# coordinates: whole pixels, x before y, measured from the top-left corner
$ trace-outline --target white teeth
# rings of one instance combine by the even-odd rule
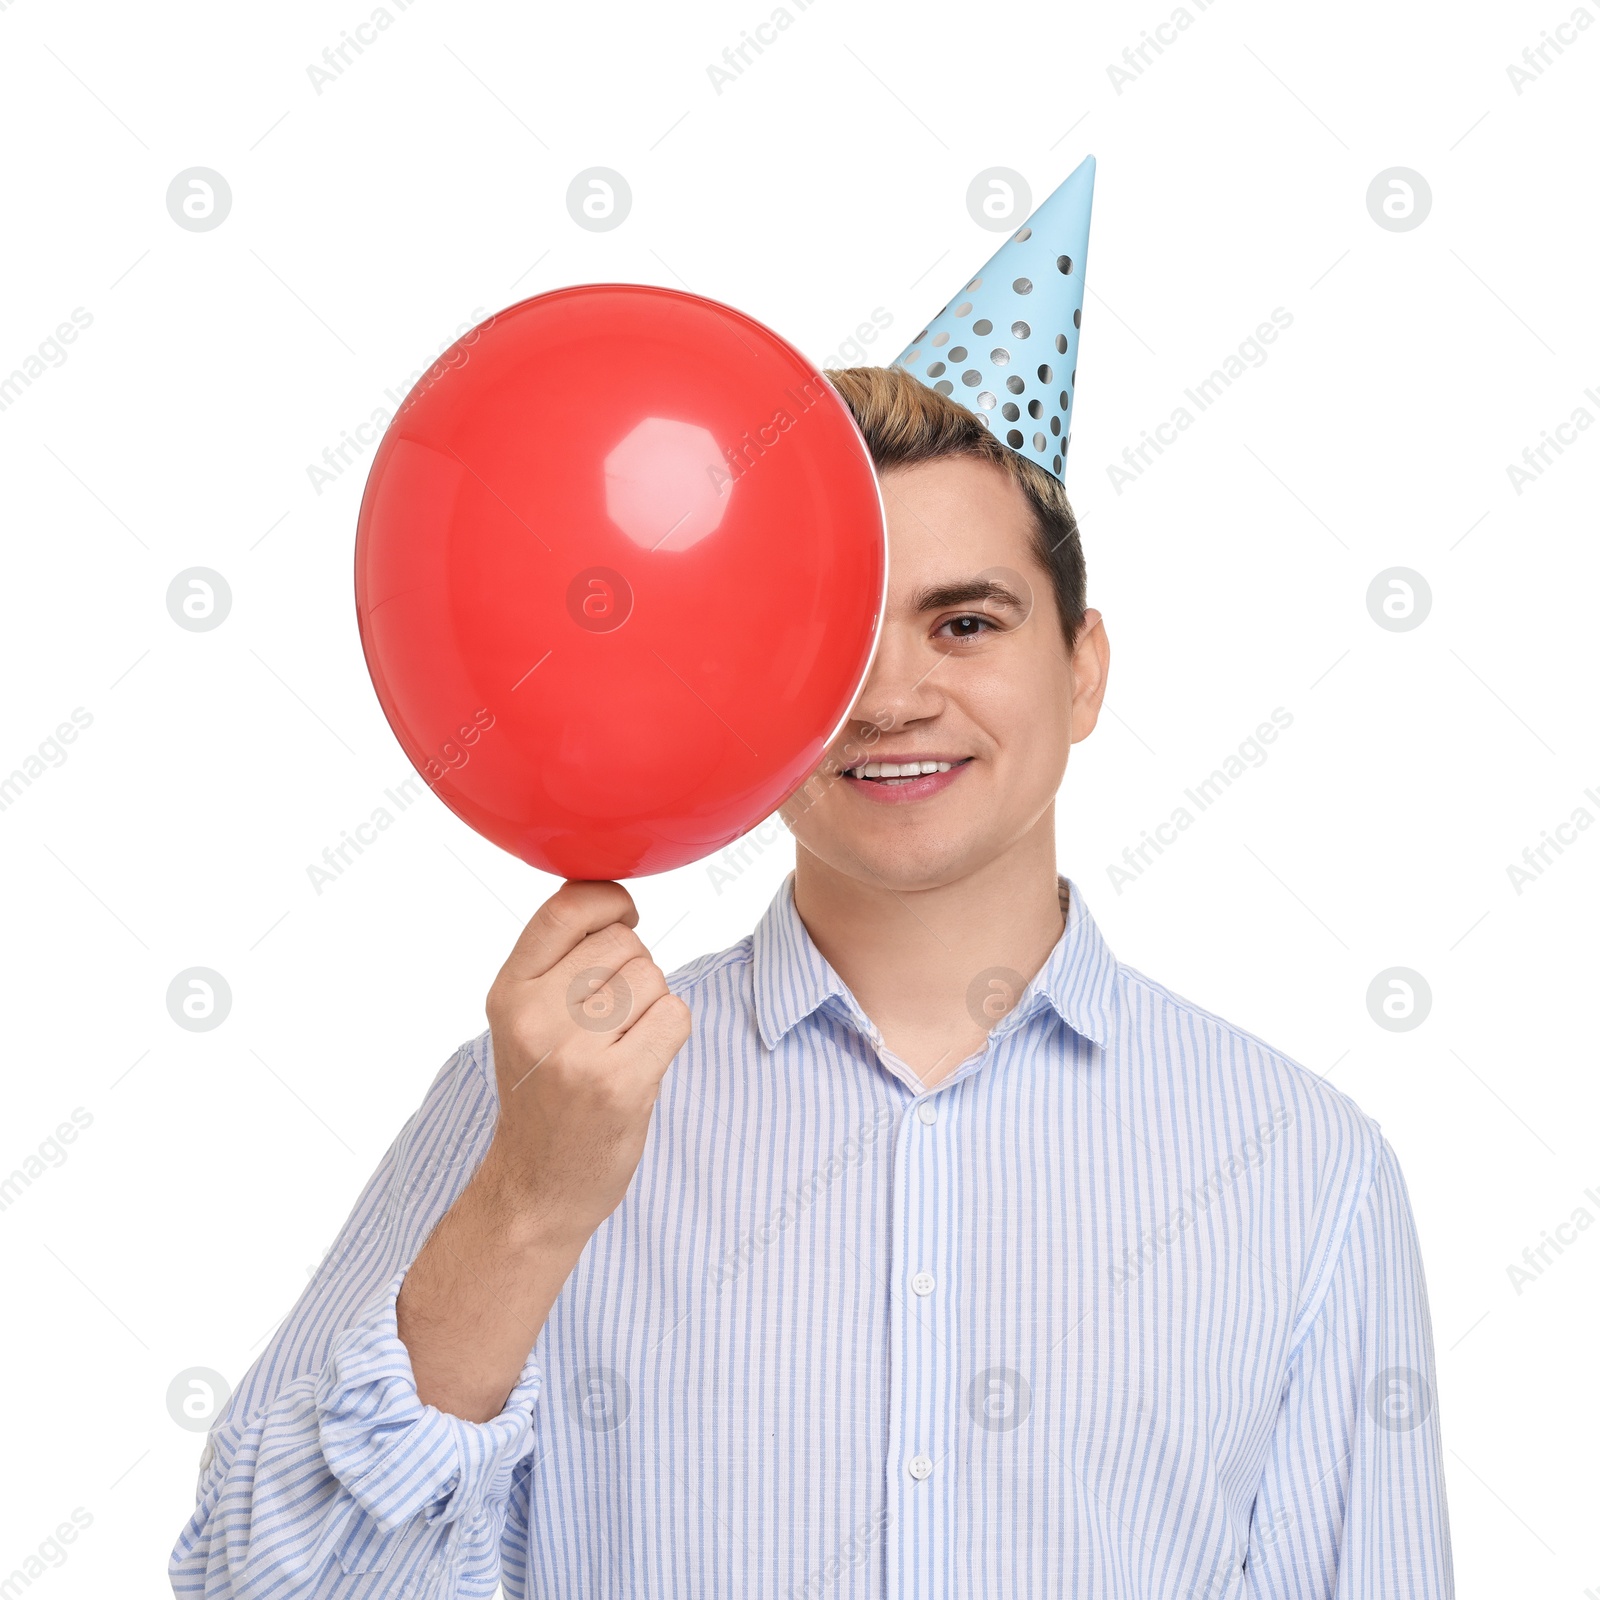
[[[849,776],[859,779],[883,778],[890,779],[913,777],[951,770],[953,764],[948,762],[924,761],[912,761],[903,763],[883,762],[873,762],[846,770]]]

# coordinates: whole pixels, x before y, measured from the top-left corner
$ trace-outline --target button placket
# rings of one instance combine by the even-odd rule
[[[897,1147],[896,1209],[893,1217],[891,1415],[888,1497],[894,1525],[887,1547],[888,1594],[907,1595],[918,1592],[925,1573],[938,1569],[945,1544],[952,1483],[945,1469],[935,1470],[948,1451],[947,1422],[955,1356],[948,1346],[950,1321],[945,1277],[948,1243],[940,1235],[952,1225],[955,1178],[949,1159],[953,1098],[942,1085],[940,1094],[917,1099],[902,1120]]]

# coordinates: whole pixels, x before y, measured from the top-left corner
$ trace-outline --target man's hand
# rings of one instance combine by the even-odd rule
[[[658,1088],[668,1066],[690,1034],[690,1016],[633,930],[638,916],[628,892],[612,882],[568,882],[534,914],[490,989],[487,1004],[499,1096],[499,1119],[487,1153],[468,1185],[436,1227],[402,1283],[396,1311],[399,1336],[408,1348],[419,1398],[469,1421],[486,1421],[500,1412],[554,1303],[593,1232],[621,1202],[641,1157]]]
[[[487,1004],[501,1113],[490,1157],[504,1182],[523,1193],[546,1215],[562,1217],[585,1240],[620,1203],[642,1155],[650,1116],[664,1072],[691,1033],[688,1005],[668,991],[665,977],[634,930],[639,916],[629,893],[614,882],[567,882],[532,917],[490,989]]]

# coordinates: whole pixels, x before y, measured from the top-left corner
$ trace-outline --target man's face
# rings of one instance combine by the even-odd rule
[[[991,463],[958,456],[887,471],[881,477],[889,534],[889,588],[884,626],[874,663],[849,720],[815,777],[781,812],[801,848],[847,878],[899,891],[939,887],[985,868],[1037,828],[1053,828],[1053,803],[1072,745],[1093,730],[1104,690],[1109,651],[1099,613],[1089,610],[1076,650],[1068,657],[1049,574],[1033,552],[1033,514],[1020,488]],[[949,763],[949,769],[911,778],[885,779],[875,764],[912,762]]]

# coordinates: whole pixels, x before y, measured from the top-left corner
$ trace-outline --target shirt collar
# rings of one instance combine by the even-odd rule
[[[835,997],[864,1033],[876,1032],[843,982],[815,945],[794,904],[792,871],[785,879],[754,931],[752,951],[755,1016],[763,1040],[770,1050],[800,1021]],[[1045,963],[1027,987],[1022,998],[993,1030],[993,1037],[1004,1037],[1042,1005],[1050,1005],[1068,1026],[1103,1049],[1108,1045],[1114,1002],[1117,962],[1092,918],[1080,888],[1067,877],[1057,877],[1066,925]]]

